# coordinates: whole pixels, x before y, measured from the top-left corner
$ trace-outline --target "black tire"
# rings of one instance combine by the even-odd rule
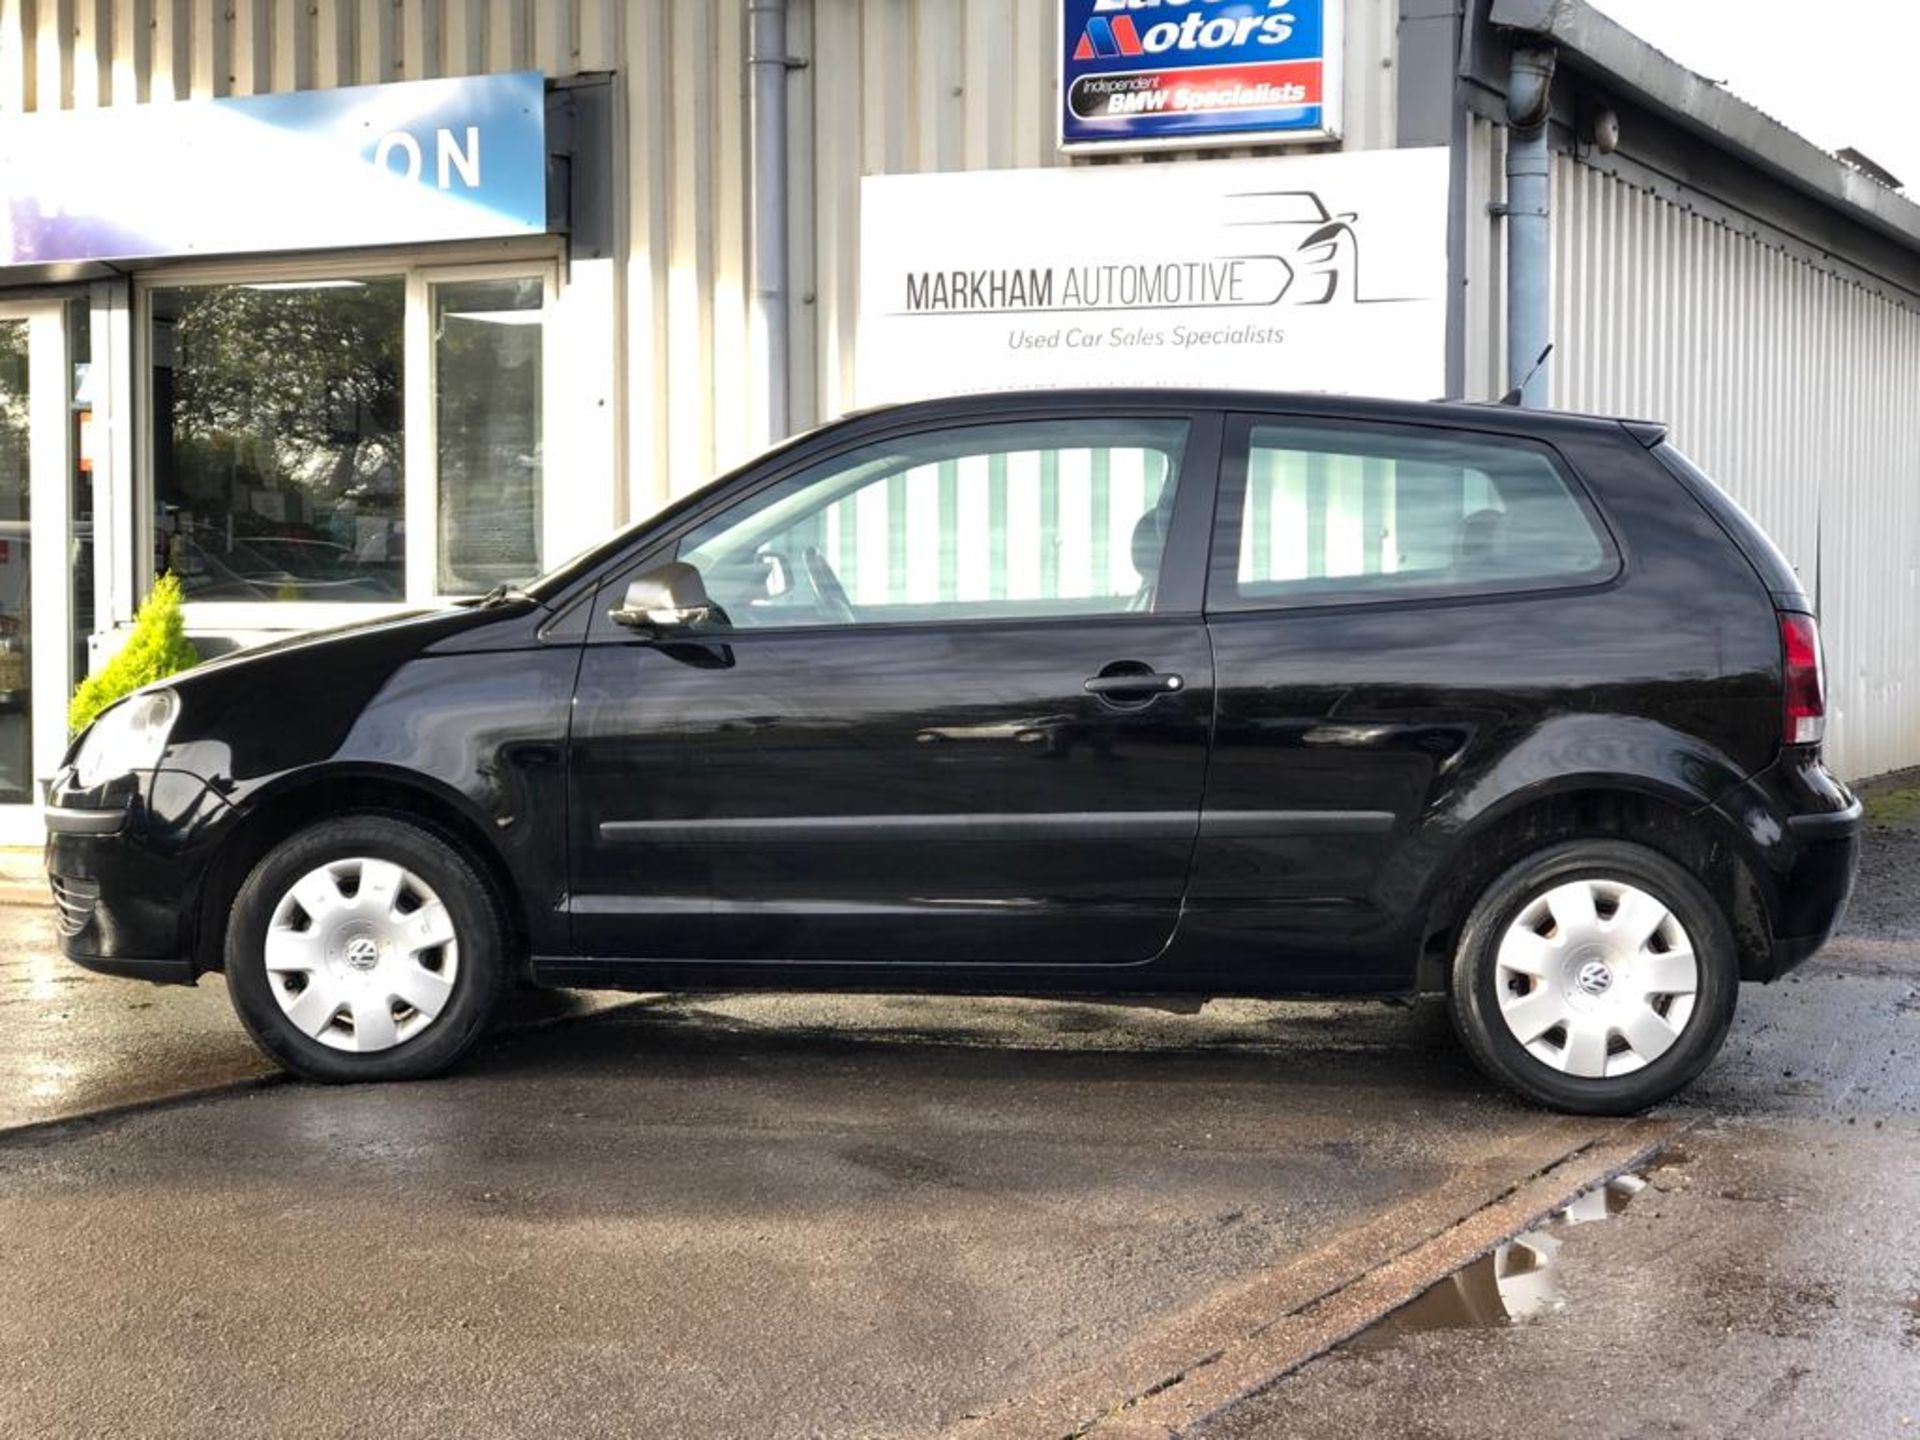
[[[1519,862],[1491,884],[1474,907],[1454,953],[1450,1005],[1455,1028],[1478,1066],[1490,1077],[1539,1104],[1575,1115],[1629,1115],[1668,1099],[1694,1080],[1714,1058],[1730,1029],[1737,1001],[1739,970],[1733,933],[1720,906],[1690,872],[1665,856],[1641,846],[1613,840],[1582,840],[1555,845]],[[1496,958],[1507,931],[1534,900],[1556,886],[1583,879],[1629,883],[1658,899],[1685,928],[1698,964],[1698,985],[1691,1014],[1667,1051],[1629,1074],[1589,1078],[1566,1074],[1528,1052],[1500,1012]]]
[[[455,1065],[482,1035],[509,979],[505,918],[495,892],[467,856],[440,835],[404,818],[363,812],[321,822],[290,837],[263,857],[240,887],[230,913],[224,948],[226,979],[235,1010],[254,1042],[288,1069],[308,1079],[330,1083],[423,1079]],[[282,1009],[266,964],[267,931],[278,905],[297,881],[319,867],[357,857],[395,862],[418,877],[438,896],[452,922],[458,961],[443,1007],[417,1034],[371,1054],[333,1048],[303,1032]]]

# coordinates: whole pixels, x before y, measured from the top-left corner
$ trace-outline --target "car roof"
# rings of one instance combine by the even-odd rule
[[[1598,429],[1616,433],[1624,425],[1650,445],[1665,435],[1663,422],[1456,400],[1415,401],[1315,392],[1272,392],[1247,389],[1183,387],[1081,387],[978,392],[872,407],[848,414],[842,421],[871,419],[934,420],[1038,409],[1131,406],[1216,410],[1276,409],[1320,416],[1424,424],[1448,424],[1529,434]]]

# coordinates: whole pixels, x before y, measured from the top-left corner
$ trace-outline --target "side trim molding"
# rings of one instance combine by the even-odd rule
[[[1086,812],[853,815],[735,817],[683,820],[627,820],[602,822],[598,829],[603,840],[616,843],[732,845],[810,840],[935,841],[975,840],[1190,839],[1201,821],[1196,811]]]
[[[803,841],[890,841],[1189,840],[1197,831],[1203,839],[1268,838],[1386,833],[1394,827],[1395,815],[1387,811],[1302,810],[1238,810],[1234,811],[1157,811],[783,816],[604,821],[599,826],[600,839],[616,844],[739,845]]]
[[[1206,839],[1263,839],[1302,836],[1375,834],[1389,832],[1395,824],[1395,814],[1387,811],[1303,810],[1204,811],[1201,818],[1201,838]]]

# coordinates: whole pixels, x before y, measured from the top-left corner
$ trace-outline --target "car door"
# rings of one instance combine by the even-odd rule
[[[902,428],[856,427],[843,446],[750,475],[602,585],[579,676],[571,748],[572,907],[576,950],[589,956],[769,963],[1112,966],[1148,963],[1165,948],[1179,912],[1197,827],[1212,717],[1212,659],[1200,606],[1220,418],[1147,407]],[[669,561],[693,568],[708,602],[703,624],[644,634],[608,618],[633,580]]]
[[[1425,874],[1421,820],[1544,712],[1586,703],[1567,677],[1606,674],[1610,659],[1593,648],[1609,629],[1607,584],[1620,569],[1617,549],[1577,479],[1552,447],[1521,437],[1442,427],[1277,414],[1232,416],[1225,446],[1207,608],[1216,658],[1217,727],[1183,939],[1199,965],[1232,972],[1234,986],[1288,990],[1361,990],[1407,979],[1414,893]]]

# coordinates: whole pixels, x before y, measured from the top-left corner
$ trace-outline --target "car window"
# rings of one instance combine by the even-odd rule
[[[1186,420],[1100,418],[958,427],[888,439],[825,460],[753,494],[683,535],[674,557],[697,569],[720,622],[734,629],[1097,615],[1152,610],[1171,505],[1189,428]]]
[[[1248,430],[1244,482],[1223,494],[1210,605],[1218,609],[1402,598],[1417,594],[1494,592],[1604,580],[1615,568],[1613,552],[1589,508],[1545,447],[1488,437],[1374,428],[1348,430],[1308,425],[1254,424]]]

